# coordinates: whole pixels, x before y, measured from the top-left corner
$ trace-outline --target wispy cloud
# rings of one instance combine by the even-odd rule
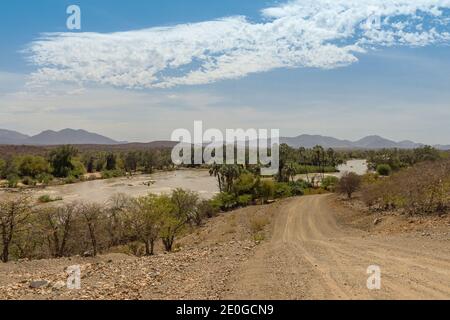
[[[38,70],[31,75],[31,83],[39,85],[54,81],[61,82],[92,83],[130,88],[163,88],[185,85],[207,84],[225,79],[233,79],[243,77],[251,73],[264,72],[278,68],[298,68],[303,67],[334,68],[351,64],[357,61],[356,52],[364,52],[374,47],[402,45],[411,46],[423,46],[450,42],[449,24],[450,0],[294,0],[279,6],[263,9],[260,22],[251,22],[244,16],[229,17],[213,21],[115,33],[58,33],[46,34],[29,45],[28,57]]]

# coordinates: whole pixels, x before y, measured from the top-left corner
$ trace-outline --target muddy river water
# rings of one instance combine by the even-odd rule
[[[208,170],[177,170],[179,171],[157,173],[150,175],[138,175],[131,177],[126,177],[103,180],[96,180],[72,184],[46,187],[45,189],[35,189],[31,191],[33,197],[36,199],[43,195],[48,195],[54,198],[63,198],[57,203],[68,203],[76,201],[86,203],[105,203],[114,195],[119,193],[134,197],[144,196],[150,193],[159,194],[168,193],[177,188],[185,189],[197,192],[203,199],[209,199],[219,192],[216,178],[210,176]],[[342,172],[333,175],[339,176],[344,172],[354,172],[358,174],[364,174],[367,170],[367,164],[365,160],[352,160],[338,169]],[[0,191],[0,199],[6,196],[5,191]],[[302,174],[299,178],[305,178]]]
[[[33,190],[33,197],[37,198],[43,195],[48,195],[54,198],[59,197],[63,199],[57,203],[68,203],[76,201],[86,203],[105,203],[114,195],[119,193],[134,197],[144,196],[150,193],[158,194],[169,193],[176,188],[180,188],[194,191],[199,193],[200,197],[207,199],[212,198],[218,191],[217,182],[215,178],[210,176],[208,170],[180,170],[178,171],[157,173],[149,175],[138,175],[131,177],[111,178],[113,179],[87,181],[79,183],[46,187],[45,189],[37,189]]]

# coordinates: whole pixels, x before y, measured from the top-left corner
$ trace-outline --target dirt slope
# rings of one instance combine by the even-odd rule
[[[331,204],[330,196],[319,195],[288,200],[280,210],[277,216],[271,241],[259,247],[254,256],[243,265],[230,284],[230,292],[224,298],[251,299],[395,299],[450,299],[450,242],[400,236],[370,236],[370,234],[340,225],[336,221],[336,209]],[[372,265],[377,265],[381,268],[382,290],[372,291],[367,289],[367,268]]]

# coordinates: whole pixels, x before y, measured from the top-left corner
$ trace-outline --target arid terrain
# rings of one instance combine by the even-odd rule
[[[319,195],[287,199],[270,205],[249,207],[224,214],[207,222],[205,226],[180,241],[178,251],[172,254],[162,254],[160,249],[155,257],[139,258],[117,253],[93,258],[78,257],[53,260],[11,262],[0,266],[0,298],[5,299],[450,299],[450,221],[449,216],[428,218],[410,218],[403,216],[376,217],[355,209],[333,195]],[[81,265],[81,290],[69,290],[65,288],[66,268],[72,265]],[[377,265],[381,270],[381,290],[368,290],[366,284],[368,278],[367,267]],[[45,280],[40,288],[31,288],[30,283],[37,280]]]

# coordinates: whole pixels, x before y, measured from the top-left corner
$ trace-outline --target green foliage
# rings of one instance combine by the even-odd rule
[[[339,178],[338,178],[334,176],[326,176],[321,182],[321,187],[329,191],[334,191],[339,182]]]
[[[291,189],[291,192],[292,196],[299,196],[304,195],[306,189],[311,188],[312,188],[312,184],[308,182],[300,179],[294,182],[291,182],[288,184]]]
[[[241,195],[250,194],[254,193],[255,189],[256,184],[257,185],[258,181],[254,175],[250,173],[242,173],[236,181],[233,186],[234,193],[237,195]]]
[[[274,194],[275,198],[285,198],[290,197],[292,196],[292,192],[291,188],[288,183],[280,182],[276,183],[275,184],[275,189]]]
[[[43,203],[48,203],[57,201],[61,201],[63,199],[60,197],[52,198],[50,195],[46,194],[47,195],[43,195],[38,198],[38,202]]]
[[[35,180],[31,177],[27,177],[29,176],[22,178],[22,183],[27,186],[35,186],[37,184],[36,180]]]
[[[76,178],[79,178],[83,176],[86,172],[85,168],[82,162],[76,158],[72,160],[72,170],[68,173],[72,176]]]
[[[178,236],[186,225],[190,220],[194,211],[195,211],[196,201],[194,203],[195,194],[190,192],[179,189],[172,193],[171,197],[165,196],[160,196],[161,217],[162,219],[160,235],[166,251],[170,252],[173,248],[173,244],[175,240],[176,236]]]
[[[50,172],[50,166],[47,160],[42,157],[38,156],[25,156],[17,159],[19,175],[23,177],[28,176],[34,178],[41,174],[46,174]]]
[[[261,198],[263,203],[267,202],[269,200],[274,197],[275,191],[275,183],[273,180],[269,180],[265,179],[260,181],[257,192],[259,198]]]
[[[376,169],[377,173],[381,176],[387,176],[391,175],[392,169],[388,164],[379,164]]]
[[[375,150],[367,151],[365,156],[368,160],[369,166],[371,169],[376,170],[379,165],[389,165],[392,171],[397,171],[403,168],[409,167],[421,162],[428,161],[436,161],[442,158],[441,153],[436,149],[432,147],[428,146],[423,146],[425,147],[417,148],[412,150],[408,149],[389,149]]]
[[[116,169],[117,163],[117,157],[114,153],[110,152],[112,153],[108,153],[106,157],[106,164],[105,169],[108,171],[112,171]]]
[[[70,175],[64,179],[64,183],[67,184],[73,184],[77,182],[79,180],[74,176]]]
[[[211,201],[207,200],[200,201],[197,207],[197,210],[202,218],[212,218],[216,216],[218,212],[217,208],[214,207]]]
[[[10,188],[16,188],[19,182],[20,182],[20,178],[19,176],[14,174],[11,174],[7,176],[8,186]]]
[[[253,200],[253,196],[251,195],[246,194],[238,196],[238,197],[237,201],[239,206],[244,207],[245,207],[251,204]]]
[[[4,171],[6,167],[6,161],[4,161],[4,160],[0,158],[0,178],[6,177],[4,175]]]
[[[57,177],[62,177],[60,178],[68,177],[74,169],[75,167],[72,161],[73,157],[77,155],[78,151],[72,146],[66,145],[68,146],[63,146],[58,148],[54,150],[50,153],[50,163],[53,170],[53,175]]]
[[[36,178],[37,181],[42,184],[47,185],[52,181],[54,177],[50,174],[46,173],[40,173]]]
[[[117,170],[109,170],[111,171],[106,170],[101,172],[102,179],[109,179],[114,178],[121,177],[125,175],[125,172],[119,169],[115,169]]]
[[[238,203],[235,195],[226,192],[222,192],[216,195],[215,195],[211,201],[212,206],[223,211],[228,211],[233,209],[237,207]]]

